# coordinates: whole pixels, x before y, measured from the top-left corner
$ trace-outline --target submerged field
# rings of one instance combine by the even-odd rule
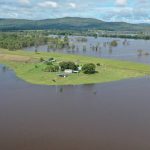
[[[150,74],[150,65],[129,62],[125,61],[121,61],[108,59],[90,57],[86,56],[72,55],[69,54],[51,53],[42,52],[38,53],[31,52],[17,51],[9,51],[4,49],[0,49],[0,64],[2,64],[6,65],[15,71],[16,75],[22,79],[30,83],[36,84],[51,85],[68,85],[87,84],[98,83],[107,82],[125,79],[132,78],[141,77]],[[45,60],[52,57],[56,59],[56,63],[58,63],[62,61],[72,61],[76,63],[82,64],[89,63],[93,63],[95,64],[100,63],[101,65],[96,67],[96,69],[97,73],[90,75],[83,74],[82,72],[78,74],[72,74],[70,75],[66,78],[62,78],[58,76],[58,72],[53,73],[49,72],[44,72],[43,69],[45,66],[45,64],[39,61],[41,57],[45,59]]]

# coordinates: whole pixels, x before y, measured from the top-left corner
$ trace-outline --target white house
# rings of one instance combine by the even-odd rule
[[[82,69],[82,67],[80,65],[78,68],[78,71],[81,71]]]
[[[64,73],[68,74],[72,74],[73,72],[74,71],[70,69],[66,69],[65,71],[64,69]]]

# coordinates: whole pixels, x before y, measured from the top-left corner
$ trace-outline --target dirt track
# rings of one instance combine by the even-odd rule
[[[31,61],[31,58],[26,56],[13,55],[5,54],[0,54],[0,58],[1,60],[5,60],[8,61],[6,60],[10,61],[21,62],[27,62]]]

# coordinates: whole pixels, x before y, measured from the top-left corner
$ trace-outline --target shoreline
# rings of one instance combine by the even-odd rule
[[[3,57],[0,57],[0,64],[6,65],[14,71],[17,77],[29,83],[37,85],[70,85],[79,85],[96,84],[105,83],[127,79],[145,77],[143,76],[150,75],[150,65],[148,65],[132,62],[108,59],[85,56],[57,53],[51,53],[41,52],[37,54],[32,52],[18,51],[10,51],[2,49],[0,49],[0,53]],[[52,57],[54,57],[58,62],[63,61],[71,61],[75,62],[79,60],[80,64],[91,63],[100,63],[101,65],[100,67],[96,67],[96,71],[98,71],[98,73],[91,75],[86,75],[82,73],[78,74],[80,75],[75,74],[71,74],[69,77],[65,78],[61,78],[56,76],[56,73],[47,72],[43,72],[42,69],[44,65],[38,61],[42,57],[45,59]],[[55,83],[51,80],[55,79],[56,81]],[[39,67],[35,69],[35,65]]]

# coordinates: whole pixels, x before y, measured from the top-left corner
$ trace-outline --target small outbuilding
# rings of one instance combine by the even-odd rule
[[[79,73],[79,71],[78,70],[74,70],[73,73]]]
[[[81,71],[82,70],[82,66],[79,66],[78,69],[78,71]]]

